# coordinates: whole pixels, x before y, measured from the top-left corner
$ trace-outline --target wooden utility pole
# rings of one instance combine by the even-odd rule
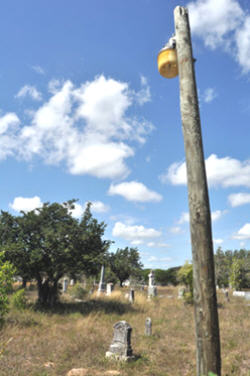
[[[188,13],[186,8],[178,6],[174,9],[176,44],[179,76],[180,82],[180,101],[184,141],[186,157],[190,219],[190,226],[192,249],[193,267],[194,301],[196,336],[197,360],[197,376],[207,376],[209,371],[221,376],[220,341],[214,269],[213,249],[210,210],[202,140],[199,110],[193,58]]]

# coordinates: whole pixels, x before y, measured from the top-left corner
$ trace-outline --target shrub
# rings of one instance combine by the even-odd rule
[[[12,289],[12,282],[15,271],[15,269],[11,263],[7,261],[4,261],[4,252],[0,252],[0,320],[2,320],[4,316],[8,311],[8,294]]]
[[[26,308],[27,304],[27,299],[25,295],[25,289],[20,289],[13,294],[11,298],[11,305],[15,308],[19,310],[22,310]]]
[[[82,299],[86,297],[87,293],[87,291],[83,288],[79,282],[78,282],[68,290],[70,295],[75,298],[78,299]]]

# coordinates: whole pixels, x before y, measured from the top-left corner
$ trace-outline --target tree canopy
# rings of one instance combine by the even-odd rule
[[[92,215],[90,209],[91,204],[89,203],[86,208],[81,220],[79,221],[72,217],[71,212],[74,207],[75,200],[70,200],[63,204],[55,203],[45,203],[43,207],[15,217],[6,212],[1,212],[0,219],[0,242],[1,247],[5,252],[6,259],[13,263],[17,269],[18,273],[25,279],[36,279],[38,287],[39,302],[44,305],[53,305],[58,299],[58,281],[65,273],[73,275],[80,272],[84,272],[86,274],[97,273],[108,249],[110,242],[102,239],[106,225],[103,222],[99,223]]]
[[[109,263],[111,271],[116,275],[120,282],[120,286],[122,286],[122,283],[130,277],[135,277],[139,276],[139,274],[143,266],[140,261],[140,257],[139,252],[137,248],[131,248],[127,247],[123,249],[117,249],[116,253],[111,253],[109,257]]]

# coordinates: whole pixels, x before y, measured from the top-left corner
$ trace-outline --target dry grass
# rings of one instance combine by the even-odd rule
[[[193,308],[177,299],[177,290],[173,288],[160,288],[159,297],[149,302],[146,298],[146,292],[135,291],[135,304],[131,306],[124,297],[124,291],[115,291],[111,297],[98,298],[94,295],[88,300],[82,303],[73,303],[69,301],[69,297],[65,296],[64,303],[53,312],[40,312],[30,309],[20,312],[13,310],[9,313],[5,324],[0,332],[0,349],[6,344],[3,353],[0,357],[0,376],[64,376],[72,368],[92,368],[103,371],[113,368],[119,370],[123,376],[195,376],[195,346],[193,316]],[[223,302],[223,296],[218,295],[221,308],[219,308],[223,366],[223,376],[250,376],[250,348],[249,337],[250,327],[249,312],[250,308],[244,300],[232,297],[229,303]],[[134,352],[138,357],[136,361],[125,364],[114,363],[110,360],[105,359],[105,353],[108,349],[112,339],[112,327],[118,320],[126,320],[133,327],[132,338],[132,345]],[[151,317],[153,325],[153,334],[150,338],[144,336],[145,317]],[[10,338],[14,338],[10,342],[6,343]]]

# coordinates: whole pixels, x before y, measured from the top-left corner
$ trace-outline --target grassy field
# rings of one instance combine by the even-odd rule
[[[71,302],[69,296],[62,297],[62,304],[53,312],[42,312],[36,311],[31,307],[22,311],[11,309],[0,332],[0,372],[0,376],[65,376],[71,368],[87,368],[103,372],[107,370],[119,370],[125,376],[195,376],[195,346],[193,312],[193,307],[189,305],[184,305],[183,301],[177,299],[177,288],[158,288],[159,297],[149,303],[146,299],[146,292],[135,292],[135,304],[130,305],[123,296],[125,291],[115,291],[112,297],[97,298],[93,296],[84,302]],[[228,304],[224,299],[224,295],[218,295],[223,369],[222,376],[250,376],[250,308],[244,299],[231,297]],[[120,363],[105,359],[105,353],[111,344],[113,333],[113,325],[120,320],[126,320],[132,327],[132,347],[137,360],[129,363]],[[146,317],[151,317],[153,326],[153,335],[145,338],[144,331]]]

